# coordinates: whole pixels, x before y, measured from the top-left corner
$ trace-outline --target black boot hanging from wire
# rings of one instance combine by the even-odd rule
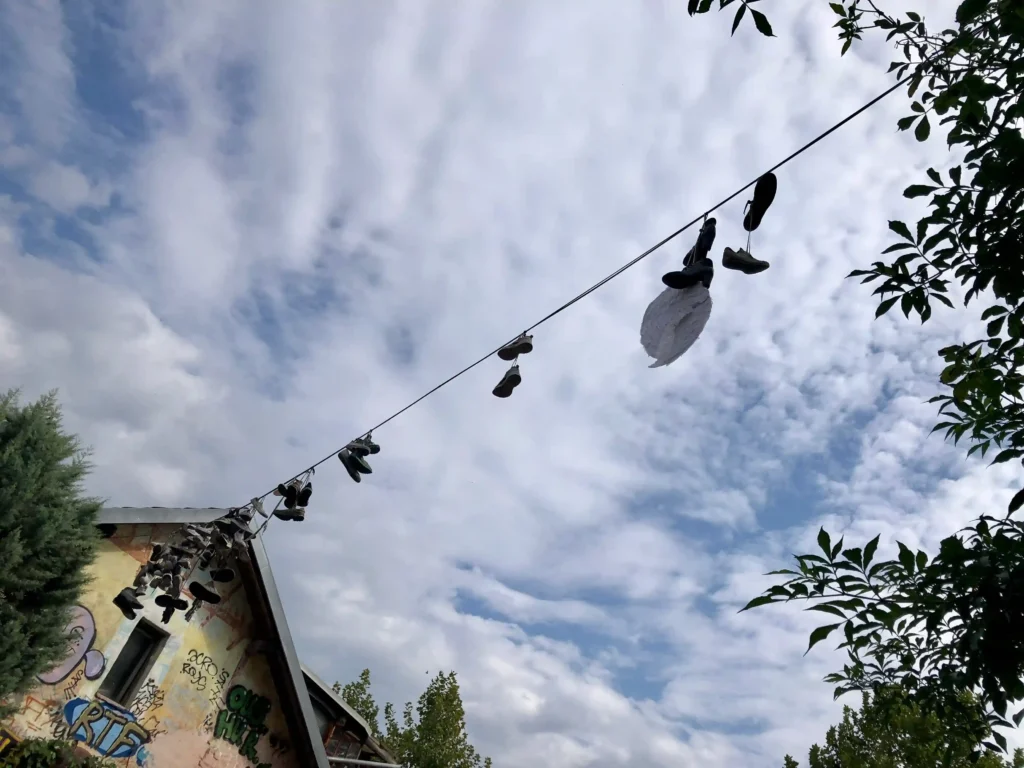
[[[693,287],[700,283],[706,288],[710,288],[714,273],[714,267],[709,255],[715,239],[716,231],[716,219],[712,217],[705,219],[695,244],[685,256],[682,270],[669,272],[663,275],[662,281],[668,287],[679,290]]]

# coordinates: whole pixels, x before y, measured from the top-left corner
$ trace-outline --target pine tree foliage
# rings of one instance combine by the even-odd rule
[[[63,432],[61,412],[55,393],[49,393],[30,405],[21,406],[17,390],[0,395],[0,703],[26,691],[33,686],[35,676],[56,665],[66,653],[68,640],[65,630],[70,608],[78,601],[87,580],[84,570],[93,560],[98,535],[95,527],[100,501],[82,496],[82,484],[89,467],[77,437]]]

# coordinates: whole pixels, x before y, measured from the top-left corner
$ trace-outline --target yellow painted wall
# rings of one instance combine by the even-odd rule
[[[6,741],[35,737],[70,739],[93,753],[118,758],[117,765],[151,768],[298,768],[287,727],[265,657],[249,652],[253,620],[241,578],[216,586],[223,599],[217,606],[203,605],[187,623],[179,610],[167,625],[161,623],[162,609],[152,604],[152,595],[142,599],[145,609],[139,613],[171,634],[144,684],[126,711],[96,697],[100,683],[138,621],[127,621],[111,601],[118,592],[133,581],[139,566],[149,557],[153,541],[166,541],[173,529],[165,526],[119,526],[113,537],[103,541],[90,573],[93,579],[74,615],[80,638],[73,644],[64,663],[39,678],[39,686],[21,700],[18,714],[0,725],[0,756]],[[246,716],[268,709],[262,728],[244,729]]]

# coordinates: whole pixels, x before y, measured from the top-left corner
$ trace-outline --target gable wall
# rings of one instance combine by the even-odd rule
[[[152,604],[152,592],[141,600],[146,608],[139,614],[171,634],[138,694],[126,709],[96,697],[105,675],[137,622],[126,620],[111,601],[122,588],[131,584],[140,565],[148,559],[153,542],[167,540],[173,526],[120,525],[112,538],[103,541],[89,573],[93,579],[74,614],[81,638],[72,644],[64,663],[39,678],[39,686],[21,700],[19,713],[0,725],[0,756],[7,742],[28,737],[72,739],[91,753],[118,759],[118,765],[162,768],[299,768],[266,658],[249,650],[254,628],[252,614],[241,578],[216,586],[223,599],[217,606],[203,605],[188,623],[179,610],[167,625],[161,623],[162,609]],[[269,710],[261,728],[245,729],[246,704]]]

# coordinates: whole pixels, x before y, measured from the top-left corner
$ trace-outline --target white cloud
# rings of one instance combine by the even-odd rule
[[[96,450],[92,489],[119,504],[235,505],[268,490],[511,337],[884,89],[889,49],[875,40],[840,60],[826,7],[773,9],[774,40],[745,27],[730,40],[727,15],[690,20],[681,2],[627,10],[613,3],[342,4],[310,1],[297,4],[190,3],[135,8],[113,28],[124,96],[101,115],[77,98],[72,79],[96,77],[70,45],[58,9],[2,10],[0,27],[53,45],[43,60],[20,51],[1,150],[18,158],[31,197],[12,195],[0,209],[0,354],[6,379],[29,395],[60,386],[70,425]],[[982,507],[1004,505],[1020,474],[963,463],[960,452],[929,435],[939,348],[976,326],[976,313],[940,312],[923,328],[894,316],[875,322],[869,292],[843,278],[887,246],[886,219],[917,215],[900,191],[928,165],[950,162],[940,143],[921,146],[893,129],[905,103],[895,95],[780,171],[780,193],[752,245],[773,267],[755,279],[718,270],[713,314],[702,340],[670,369],[651,371],[639,344],[639,318],[692,241],[691,231],[536,331],[536,351],[521,360],[524,382],[508,402],[488,394],[506,367],[492,358],[378,431],[374,474],[355,487],[333,459],[318,470],[308,522],[270,527],[270,549],[302,655],[327,679],[349,679],[368,665],[385,700],[412,700],[439,667],[459,671],[474,741],[501,766],[780,765],[783,753],[803,754],[840,711],[820,679],[837,661],[827,649],[803,656],[810,619],[787,610],[735,614],[767,581],[759,575],[813,542],[821,522],[849,536],[931,546]],[[87,148],[103,149],[128,116],[144,123],[99,171]],[[742,242],[740,200],[719,211],[719,248]],[[78,239],[59,235],[48,206],[76,215]]]

